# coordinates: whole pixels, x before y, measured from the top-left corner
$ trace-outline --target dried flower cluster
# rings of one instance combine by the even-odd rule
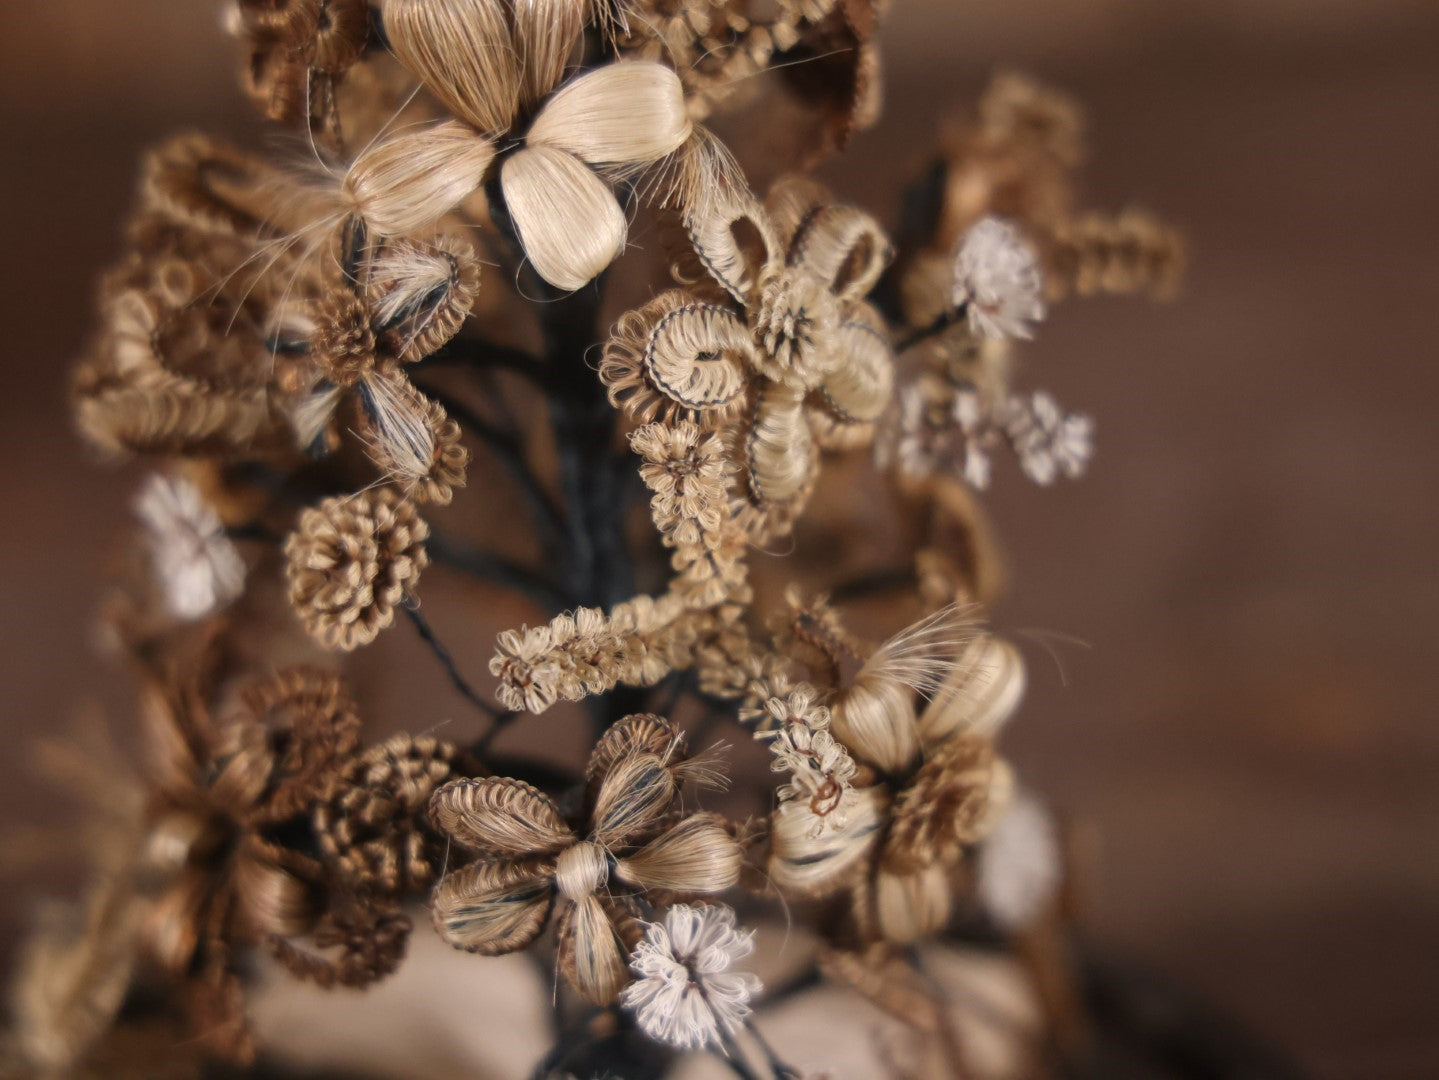
[[[1081,476],[1093,452],[1093,422],[1013,383],[1016,352],[1064,294],[1172,291],[1182,259],[1176,234],[1145,214],[1077,215],[1070,204],[1081,144],[1077,109],[1060,96],[1013,75],[995,79],[971,120],[950,130],[898,234],[806,173],[878,116],[877,0],[226,0],[247,94],[269,120],[305,131],[311,162],[270,159],[199,135],[171,139],[148,156],[123,258],[100,287],[100,329],[73,382],[79,431],[111,456],[147,455],[157,467],[136,503],[149,560],[107,607],[108,641],[141,672],[148,765],[74,932],[40,938],[19,984],[15,1053],[35,1068],[101,1062],[138,1017],[217,1057],[246,1062],[257,1050],[245,1007],[256,952],[320,986],[363,986],[395,970],[415,923],[479,958],[531,949],[615,1029],[676,1049],[763,1057],[774,1075],[793,1074],[751,1027],[762,984],[731,966],[755,948],[746,922],[787,907],[825,943],[823,971],[863,989],[870,969],[903,984],[912,944],[986,919],[1016,936],[1050,910],[1060,868],[1052,828],[995,746],[1026,685],[1019,650],[984,624],[1001,579],[978,499],[1002,444],[1035,484]],[[428,717],[409,717],[413,733],[367,742],[343,662],[398,621],[410,625],[468,709],[437,740]],[[766,94],[780,94],[808,124],[779,180],[757,193],[745,178],[743,134],[726,141],[707,127]],[[773,768],[729,796],[746,821],[694,806],[727,780],[719,751],[691,752],[679,723],[697,732],[722,723],[767,747]],[[810,531],[812,513],[837,507],[905,543],[901,567],[849,582],[838,575],[840,537]],[[572,773],[493,750],[577,721],[591,724],[589,763]],[[627,312],[604,304],[609,281],[656,285]],[[444,644],[419,605],[425,595],[469,634]],[[641,226],[657,251],[646,269],[627,238]],[[846,601],[879,593],[864,618]],[[429,672],[391,671],[406,688]],[[493,687],[470,684],[487,659]]]

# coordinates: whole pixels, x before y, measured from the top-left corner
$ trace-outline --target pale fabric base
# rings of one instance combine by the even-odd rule
[[[549,991],[538,967],[526,956],[485,958],[454,951],[431,933],[423,912],[418,912],[409,955],[397,974],[366,991],[324,991],[272,970],[252,1000],[252,1016],[263,1046],[282,1059],[296,1064],[418,1080],[448,1080],[458,1075],[480,1080],[524,1080],[551,1046]],[[914,1033],[849,989],[824,984],[763,1012],[757,1023],[780,1055],[808,1075],[824,1075],[830,1080],[869,1080],[894,1075],[894,1065],[919,1068],[921,1051]],[[1042,1028],[1038,1007],[1021,970],[1003,957],[933,945],[923,951],[928,974],[948,997],[971,1076],[983,1080],[1017,1080],[1025,1074],[1027,1051]],[[759,927],[751,968],[774,986],[806,963],[812,942],[798,931],[787,936],[783,927]],[[721,1080],[734,1074],[708,1054],[693,1054],[675,1064],[674,1080]]]

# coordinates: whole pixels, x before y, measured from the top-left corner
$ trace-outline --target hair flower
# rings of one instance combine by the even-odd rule
[[[620,61],[584,73],[562,84],[568,62],[581,38],[588,5],[582,0],[511,3],[504,0],[392,0],[383,11],[392,52],[457,119],[383,138],[356,156],[341,185],[346,206],[378,234],[401,237],[431,226],[482,185],[499,159],[499,186],[518,241],[539,275],[557,289],[576,290],[591,281],[624,250],[628,228],[626,216],[609,184],[666,158],[688,140],[692,129],[679,79],[670,68],[652,62]]]
[[[724,905],[691,906],[680,903],[668,909],[663,920],[649,923],[630,957],[630,968],[636,979],[622,992],[622,1005],[635,1012],[640,1028],[653,1039],[682,1049],[719,1048],[742,1027],[751,1010],[750,1001],[763,987],[757,976],[730,970],[734,964],[754,951],[753,932],[736,930],[734,910]]]
[[[742,852],[719,818],[701,812],[676,818],[674,808],[683,778],[705,773],[708,763],[686,761],[682,736],[660,716],[634,715],[612,725],[590,756],[584,827],[572,829],[551,799],[524,782],[503,778],[452,781],[435,792],[430,805],[435,826],[478,856],[476,861],[443,877],[432,898],[433,921],[440,935],[454,947],[490,956],[521,950],[542,931],[557,903],[559,966],[580,994],[599,1005],[613,1001],[626,981],[626,954],[640,936],[640,901],[646,892],[713,894],[729,889],[738,880]]]
[[[821,187],[795,176],[778,182],[763,206],[725,171],[731,167],[712,145],[700,141],[689,152],[685,221],[699,267],[694,285],[666,292],[619,320],[599,366],[613,402],[641,420],[688,418],[711,428],[740,413],[744,435],[735,449],[742,473],[741,499],[753,512],[738,519],[754,533],[768,519],[763,510],[798,503],[812,481],[819,447],[862,445],[888,403],[893,382],[893,359],[882,320],[863,300],[876,283],[888,256],[888,242],[873,219],[855,208],[833,204]]]

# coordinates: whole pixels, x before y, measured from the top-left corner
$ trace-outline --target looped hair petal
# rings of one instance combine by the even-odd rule
[[[680,760],[685,755],[685,740],[683,735],[667,718],[654,714],[634,714],[612,724],[600,738],[591,752],[585,770],[585,782],[596,790],[615,765],[630,754],[650,754],[666,760]]]
[[[672,290],[620,318],[604,351],[599,370],[600,379],[607,387],[611,402],[636,419],[670,421],[680,416],[706,416],[716,420],[731,415],[743,402],[747,372],[756,361],[756,350],[747,326],[727,308],[694,302],[684,291]]]
[[[471,244],[461,236],[444,234],[427,243],[401,239],[384,245],[369,258],[365,290],[376,328],[384,334],[391,352],[402,360],[413,363],[429,355],[450,340],[462,326],[477,297],[480,283],[480,265]]]
[[[819,386],[819,397],[825,408],[841,426],[864,426],[874,424],[884,413],[893,395],[895,376],[893,353],[877,314],[864,307],[858,316],[842,324],[832,338],[836,359],[835,369]]]
[[[527,862],[509,863],[481,862],[446,875],[435,888],[430,903],[433,922],[440,937],[455,948],[487,956],[503,955],[524,948],[539,934],[548,919],[554,898],[553,865]]]
[[[549,798],[525,782],[501,777],[478,779],[462,779],[449,782],[436,791],[430,800],[430,815],[435,827],[466,847],[489,857],[522,857],[555,854],[576,841],[575,836]]]
[[[876,221],[868,214],[852,206],[833,203],[831,196],[820,184],[803,177],[786,177],[775,183],[765,202],[784,244],[788,266],[803,268],[825,283],[843,306],[862,300],[874,288],[891,255],[890,243]]]
[[[752,499],[761,504],[784,504],[800,497],[812,479],[816,458],[815,446],[804,412],[804,390],[781,383],[770,383],[760,391],[752,422],[745,441],[748,482]]]

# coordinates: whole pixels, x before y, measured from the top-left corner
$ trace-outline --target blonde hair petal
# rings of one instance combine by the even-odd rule
[[[446,875],[437,885],[431,897],[432,921],[440,937],[457,949],[488,956],[505,954],[524,948],[538,935],[547,921],[554,897],[550,873],[553,867],[526,863],[499,863],[481,862]]]
[[[820,899],[832,895],[849,884],[862,869],[880,837],[884,821],[885,797],[878,788],[855,789],[846,804],[844,822],[827,828],[825,820],[810,807],[809,800],[793,800],[781,804],[771,818],[769,874],[775,885],[787,894]]]
[[[514,41],[521,68],[521,102],[527,106],[532,105],[551,92],[562,81],[566,69],[581,43],[586,15],[586,0],[513,0]]]
[[[461,779],[449,782],[434,792],[429,805],[430,818],[437,829],[449,835],[462,845],[488,857],[513,857],[554,854],[576,841],[574,834],[549,798],[525,782],[501,777]]]
[[[405,236],[428,228],[479,188],[494,158],[494,145],[462,122],[448,121],[425,128],[395,133],[365,149],[350,166],[341,186],[347,205],[375,232],[383,236]]]
[[[510,156],[501,167],[501,188],[522,247],[537,273],[551,285],[572,292],[591,282],[623,252],[629,223],[611,190],[592,169],[569,153],[550,147],[529,145]]]
[[[404,66],[420,78],[429,92],[466,124],[487,134],[506,132],[519,109],[521,89],[520,61],[512,40],[507,5],[500,0],[387,0],[384,9],[384,22],[391,49]]]
[[[570,153],[595,167],[624,172],[653,163],[674,152],[690,137],[691,125],[679,80],[672,70],[656,63],[622,61],[599,68],[567,83],[543,106],[526,135],[527,146],[544,146]]]
[[[743,861],[741,848],[724,826],[723,819],[713,814],[695,814],[684,819],[633,855],[618,860],[615,873],[618,879],[643,889],[705,894],[721,893],[737,883]]]

